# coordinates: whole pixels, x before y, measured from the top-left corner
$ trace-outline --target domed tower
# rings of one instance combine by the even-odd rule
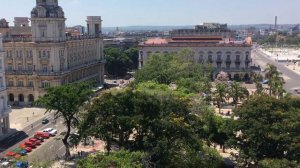
[[[65,33],[65,19],[63,9],[59,6],[58,5],[58,0],[36,0],[36,5],[31,12],[32,40],[35,42],[54,42],[65,41],[66,38]]]

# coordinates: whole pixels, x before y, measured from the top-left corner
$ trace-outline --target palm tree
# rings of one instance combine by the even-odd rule
[[[229,95],[233,100],[233,102],[235,106],[236,109],[237,107],[237,105],[239,100],[247,98],[249,96],[249,92],[246,88],[241,86],[239,82],[234,81],[230,86],[228,91]]]
[[[263,78],[261,74],[259,74],[255,73],[252,77],[252,79],[255,84],[256,88],[256,92],[254,93],[261,94],[262,93],[264,88],[263,87],[262,83],[261,82]]]
[[[223,83],[217,83],[216,88],[217,89],[213,92],[214,100],[218,101],[217,102],[217,104],[219,109],[219,113],[221,113],[221,103],[225,102],[225,99],[227,91],[227,85]]]
[[[283,89],[284,79],[281,77],[282,73],[277,70],[277,67],[271,64],[267,64],[267,68],[265,70],[266,75],[265,76],[269,81],[268,80],[269,90],[269,95],[272,96],[272,95],[276,97],[281,97],[285,90]]]

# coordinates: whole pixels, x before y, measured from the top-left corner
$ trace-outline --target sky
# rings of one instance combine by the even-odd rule
[[[86,16],[101,16],[103,21],[103,27],[130,26],[174,26],[193,25],[200,24],[204,22],[213,22],[226,23],[230,25],[249,24],[273,24],[276,15],[278,18],[278,24],[293,24],[300,23],[300,0],[58,0],[65,13],[66,21],[67,26],[81,25],[85,25]],[[35,5],[35,0],[0,0],[0,18],[6,18],[12,27],[14,17],[30,17],[30,12]]]

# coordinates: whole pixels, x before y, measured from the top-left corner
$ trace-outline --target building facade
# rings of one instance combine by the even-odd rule
[[[103,53],[103,40],[101,32],[101,23],[102,21],[100,16],[87,16],[87,24],[90,29],[88,34],[77,36],[67,36],[66,31],[64,14],[63,9],[59,6],[57,0],[36,0],[36,5],[31,12],[31,36],[5,37],[4,48],[5,54],[4,59],[7,85],[8,101],[10,105],[29,105],[40,96],[45,95],[45,88],[52,86],[58,86],[63,84],[90,80],[94,80],[101,86],[104,81],[104,65],[105,61]]]
[[[200,30],[205,30],[202,28],[195,32],[194,29],[183,31],[179,31],[173,30],[172,37],[163,39],[162,38],[150,39],[144,42],[139,45],[139,67],[142,68],[147,61],[148,57],[155,53],[176,53],[186,48],[191,49],[194,54],[194,60],[199,63],[211,64],[215,68],[213,78],[221,71],[228,72],[230,79],[249,79],[252,71],[251,68],[252,59],[251,58],[251,49],[252,43],[251,38],[248,38],[243,41],[234,41],[227,37],[230,31],[223,26],[217,26],[215,35],[213,29],[214,28],[210,28],[209,34],[206,33],[202,34]]]
[[[3,59],[5,55],[5,53],[3,49],[2,40],[2,36],[0,32],[0,137],[9,131],[10,126],[9,119],[9,114],[11,111],[10,105],[9,107],[7,104],[7,96],[5,79],[4,72],[4,61]]]

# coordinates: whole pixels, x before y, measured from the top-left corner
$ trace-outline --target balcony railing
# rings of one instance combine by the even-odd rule
[[[222,63],[222,59],[217,59],[216,62],[218,63]]]
[[[231,63],[231,59],[226,59],[225,62],[227,63]]]

